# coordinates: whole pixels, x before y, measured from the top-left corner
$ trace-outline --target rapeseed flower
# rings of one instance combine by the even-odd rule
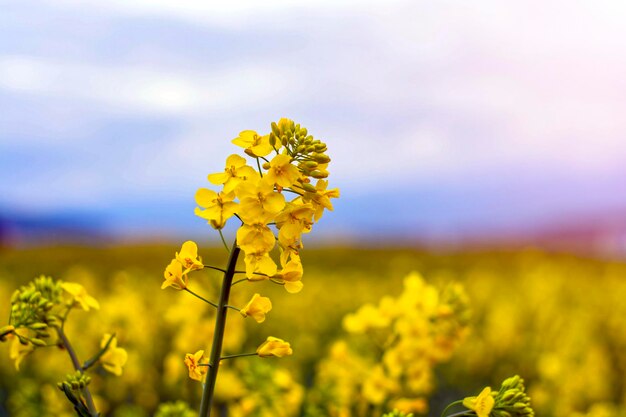
[[[82,310],[88,311],[92,308],[98,310],[100,306],[97,300],[93,297],[88,294],[85,288],[81,285],[77,283],[63,282],[61,284],[61,288],[71,295],[73,299],[74,304],[78,305],[84,309]]]
[[[285,289],[290,293],[296,293],[300,292],[303,286],[301,279],[303,275],[303,268],[299,258],[295,258],[290,260],[280,272],[275,277],[282,280],[284,284]]]
[[[293,351],[289,343],[281,339],[275,337],[269,336],[257,349],[257,355],[263,358],[270,357],[282,357],[292,355]]]
[[[10,354],[9,352],[10,359],[15,361],[15,368],[19,371],[20,364],[25,357],[33,351],[34,351],[35,347],[32,343],[26,341],[22,342],[21,337],[28,337],[28,329],[24,328],[17,328],[11,336],[13,340],[10,347]]]
[[[269,141],[269,135],[259,136],[256,131],[250,130],[245,130],[240,132],[238,137],[232,140],[232,143],[245,149],[247,153],[252,156],[261,157],[267,156],[274,149]]]
[[[187,367],[189,372],[189,377],[194,380],[199,381],[203,381],[205,376],[207,372],[207,366],[199,365],[204,358],[204,350],[200,350],[193,354],[189,353],[185,355],[184,363]]]
[[[236,235],[237,239],[237,243],[245,253],[268,252],[275,246],[276,240],[274,235],[270,228],[263,222],[252,224],[243,224],[238,230]]]
[[[478,417],[488,417],[494,406],[495,402],[494,398],[491,394],[491,387],[485,387],[478,396],[474,397],[466,397],[463,401],[463,406],[471,410],[475,411]]]
[[[270,277],[275,275],[277,270],[277,266],[267,252],[253,252],[249,253],[246,253],[244,259],[246,267],[246,278],[254,280],[255,273],[258,273],[266,275]]]
[[[300,177],[300,173],[297,167],[291,164],[291,158],[289,155],[281,154],[275,156],[269,163],[270,167],[265,177],[272,184],[276,184],[279,186],[284,188],[292,186]]]
[[[187,241],[182,244],[181,251],[176,253],[176,258],[182,265],[185,269],[184,274],[194,270],[199,270],[205,268],[198,256],[198,248],[196,243],[192,241]]]
[[[259,293],[255,293],[251,299],[240,311],[240,313],[244,318],[250,316],[254,318],[258,323],[262,323],[265,319],[265,315],[272,309],[272,305],[271,300],[267,297],[262,297]]]
[[[173,259],[169,265],[165,268],[164,275],[165,280],[162,285],[160,289],[164,289],[168,287],[171,287],[178,290],[182,290],[186,288],[188,283],[187,275],[183,274],[182,265],[177,259]]]
[[[126,363],[128,356],[125,349],[117,347],[117,339],[114,335],[105,353],[100,358],[100,362],[105,370],[117,376],[122,375],[122,368]],[[111,334],[104,334],[101,343],[101,348],[104,348],[111,338]]]
[[[235,190],[236,187],[244,180],[255,177],[259,175],[251,166],[246,165],[246,159],[236,154],[232,154],[227,158],[224,172],[211,174],[208,175],[208,180],[215,185],[224,185],[224,193],[229,193]]]
[[[285,198],[283,194],[274,190],[274,185],[265,179],[260,179],[257,181],[245,181],[237,188],[237,195],[240,201],[240,208],[238,213],[245,223],[251,223],[256,221],[260,218],[273,217],[283,209],[285,205]]]
[[[238,204],[234,201],[235,197],[235,193],[217,192],[204,188],[200,188],[195,195],[195,200],[198,205],[205,209],[195,208],[194,213],[197,216],[206,219],[213,228],[218,230],[223,228],[228,220],[237,212]]]

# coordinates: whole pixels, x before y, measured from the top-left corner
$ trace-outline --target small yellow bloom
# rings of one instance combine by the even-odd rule
[[[117,376],[122,375],[122,368],[126,363],[128,355],[125,349],[117,347],[117,338],[113,337],[105,353],[100,358],[100,362],[105,370]],[[101,343],[101,348],[105,347],[111,336],[110,334],[104,334]]]
[[[267,357],[281,357],[288,356],[293,354],[293,350],[291,349],[290,344],[286,342],[281,339],[275,337],[269,336],[266,341],[261,344],[257,349],[257,355],[264,358]]]
[[[27,337],[28,335],[28,329],[24,328],[18,328],[10,336],[12,339],[10,350],[10,359],[15,361],[15,368],[19,371],[20,364],[25,357],[32,352],[35,348],[30,342],[26,342],[26,344],[23,344],[18,336]]]
[[[271,218],[281,211],[285,205],[285,198],[283,194],[274,190],[274,185],[264,178],[257,181],[247,181],[243,183],[238,187],[237,192],[240,202],[240,209],[238,213],[245,223],[252,223],[256,222],[261,218]]]
[[[169,265],[165,268],[164,275],[165,280],[162,285],[160,289],[164,289],[168,287],[171,287],[178,290],[182,290],[186,288],[188,283],[187,275],[183,274],[182,265],[177,259],[173,259]]]
[[[302,233],[309,233],[313,224],[312,219],[314,215],[314,208],[309,204],[297,204],[292,202],[287,204],[283,211],[278,214],[276,218],[276,224],[279,229],[279,240],[287,241],[295,239],[299,240]]]
[[[189,353],[185,355],[184,363],[187,367],[189,372],[189,377],[194,380],[199,381],[203,381],[208,369],[208,366],[201,366],[200,364],[204,358],[204,350],[200,350],[193,354]]]
[[[494,407],[495,401],[491,393],[491,387],[485,387],[477,397],[468,397],[463,400],[463,406],[471,410],[475,411],[478,417],[488,417]]]
[[[85,311],[89,311],[90,308],[96,309],[96,310],[100,308],[98,301],[94,298],[89,295],[86,290],[83,286],[77,283],[63,282],[61,285],[62,288],[73,297],[74,303],[81,306]]]
[[[327,190],[328,184],[328,180],[318,180],[316,186],[316,193],[306,192],[304,198],[304,202],[311,202],[315,210],[314,219],[317,222],[322,216],[324,209],[333,211],[333,206],[329,198],[339,198],[340,193],[338,188]]]
[[[243,224],[238,230],[236,235],[237,243],[245,253],[268,252],[274,248],[276,241],[276,239],[271,229],[265,223],[258,223],[254,224]]]
[[[283,280],[285,289],[290,293],[296,293],[300,292],[303,286],[301,279],[303,275],[303,270],[302,265],[299,258],[294,258],[289,261],[276,277]]]
[[[200,188],[195,195],[196,203],[205,209],[195,208],[194,213],[197,216],[206,219],[213,228],[218,230],[224,227],[227,220],[237,212],[238,204],[234,202],[235,194],[233,193],[216,192],[205,188]]]
[[[292,186],[300,177],[300,172],[297,167],[291,164],[291,158],[289,155],[281,154],[274,157],[270,162],[270,168],[265,177],[271,184],[276,184],[283,188]]]
[[[255,272],[261,273],[271,277],[275,275],[277,270],[277,266],[267,252],[255,252],[251,253],[246,253],[244,260],[246,267],[246,276],[248,279],[255,280]]]
[[[267,297],[262,297],[259,293],[255,293],[251,299],[240,311],[240,313],[244,318],[250,316],[254,318],[258,323],[262,323],[265,319],[265,315],[272,309],[272,305],[271,300]]]
[[[259,175],[253,168],[247,165],[245,158],[235,154],[232,154],[227,158],[224,172],[212,174],[208,175],[208,180],[212,183],[217,185],[224,184],[224,193],[230,193],[244,180],[255,177]]]
[[[194,270],[199,270],[205,268],[198,256],[198,248],[196,243],[192,241],[187,241],[182,244],[181,251],[176,253],[176,258],[182,265],[185,269],[184,274]]]
[[[241,131],[238,137],[232,140],[233,144],[240,146],[253,155],[259,157],[267,156],[273,149],[269,142],[269,135],[259,136],[256,131],[249,130]]]

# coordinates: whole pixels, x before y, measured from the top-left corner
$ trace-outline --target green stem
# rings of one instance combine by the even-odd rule
[[[242,278],[244,279],[240,279],[232,283],[231,286],[233,286],[239,283],[246,281],[248,281],[248,279],[246,278]]]
[[[204,265],[204,268],[212,269],[223,273],[227,272],[224,269],[208,265]]]
[[[230,250],[226,242],[223,234],[221,229],[218,229],[219,234],[222,242],[224,246],[228,253]]]
[[[241,309],[237,307],[229,305],[227,305],[224,307],[232,309],[239,312],[240,310],[241,312]]]
[[[232,249],[231,249],[227,267],[223,279],[217,310],[211,354],[209,360],[209,368],[204,386],[202,399],[199,413],[199,417],[209,417],[211,409],[219,366],[225,329],[226,318],[228,309],[227,308],[234,273],[240,250],[235,239]]]
[[[62,342],[70,357],[75,370],[78,371],[83,371],[82,367],[75,352],[63,330],[57,327],[57,333]],[[97,411],[91,394],[87,386],[83,390],[83,394],[85,398],[89,412],[93,417],[97,417],[100,415]]]
[[[110,345],[115,337],[115,333],[113,333],[109,338],[104,347],[93,357],[85,362],[82,367],[83,372],[84,371],[88,369],[96,363],[100,358],[108,349]]]
[[[251,353],[248,353],[238,354],[223,356],[220,359],[220,360],[229,359],[240,357],[255,356],[259,355],[255,352]]]
[[[257,156],[256,160],[259,173],[261,178],[263,178],[263,175],[259,159]]]
[[[458,400],[456,401],[451,403],[442,411],[441,416],[442,417],[444,417],[446,412],[451,408],[456,405],[462,404],[463,402],[463,400]],[[462,413],[466,413],[468,411],[465,411]]]
[[[194,292],[188,288],[184,288],[185,291],[205,302],[216,308],[218,308],[218,305],[215,303],[206,299],[198,294]]]

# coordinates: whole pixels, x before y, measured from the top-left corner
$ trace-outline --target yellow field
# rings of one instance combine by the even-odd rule
[[[403,249],[308,248],[302,252],[304,289],[297,295],[267,281],[244,282],[234,287],[230,304],[241,307],[255,291],[271,298],[274,307],[261,325],[234,312],[229,315],[225,349],[226,354],[253,351],[269,334],[290,341],[295,355],[282,359],[240,358],[226,361],[219,374],[216,401],[233,416],[379,416],[405,400],[414,402],[406,406],[418,414],[438,415],[447,403],[477,393],[487,384],[496,389],[504,378],[517,373],[524,378],[537,415],[562,417],[578,413],[600,417],[626,414],[626,264],[535,251],[439,254]],[[153,415],[160,402],[183,400],[196,410],[201,394],[201,383],[189,379],[183,361],[186,353],[209,349],[213,327],[211,308],[187,293],[161,288],[164,268],[179,245],[121,246],[103,248],[63,247],[0,251],[0,316],[4,326],[9,316],[11,295],[15,289],[41,274],[82,284],[101,304],[99,312],[72,312],[66,330],[80,356],[85,358],[98,349],[102,333],[114,331],[129,355],[122,377],[111,377],[98,369],[91,387],[104,414],[117,417]],[[55,384],[73,370],[66,353],[57,348],[39,349],[25,358],[18,373],[9,357],[8,342],[0,345],[0,416],[72,416],[72,411]],[[407,374],[399,368],[396,382],[388,375],[377,381],[373,375],[383,361],[391,368],[384,332],[387,324],[370,322],[364,331],[360,326],[369,320],[367,310],[343,320],[369,302],[372,308],[403,309],[404,298],[412,298],[426,312],[430,301],[420,301],[423,295],[437,304],[438,325],[427,321],[411,335],[415,352],[428,352],[428,359],[417,371]],[[213,300],[221,273],[207,270],[192,274],[189,288]],[[204,264],[222,266],[225,262],[225,249],[201,249]],[[403,291],[403,281],[411,271],[419,271],[426,282]],[[403,311],[403,320],[422,320],[425,316]],[[381,307],[378,303],[386,295],[400,298]],[[418,356],[407,362],[409,367],[423,360]]]

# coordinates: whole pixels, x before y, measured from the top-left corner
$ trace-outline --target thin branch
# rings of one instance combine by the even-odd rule
[[[207,303],[216,308],[218,308],[218,305],[215,303],[206,299],[198,294],[194,292],[188,288],[184,288],[184,290],[203,301]]]

